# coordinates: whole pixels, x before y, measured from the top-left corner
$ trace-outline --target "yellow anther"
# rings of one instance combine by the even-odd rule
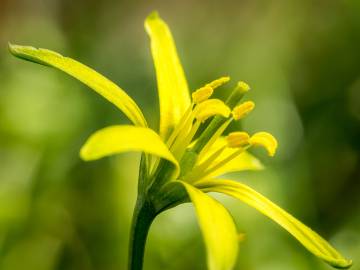
[[[197,104],[202,102],[208,99],[213,93],[213,88],[210,86],[206,86],[199,88],[199,89],[192,93],[192,98],[194,103]]]
[[[249,91],[250,90],[250,86],[246,83],[242,81],[240,81],[237,83],[236,90],[237,90],[241,92],[241,93],[245,93]]]
[[[269,156],[274,156],[278,145],[277,141],[270,133],[264,132],[257,132],[259,133],[255,133],[250,139],[250,144],[253,145],[258,145],[263,147],[266,149]]]
[[[245,132],[231,132],[226,138],[228,147],[233,148],[239,148],[249,144],[249,142],[250,136]]]
[[[255,103],[251,101],[247,101],[235,107],[232,112],[233,117],[235,120],[239,120],[243,118],[254,109],[255,105]]]
[[[229,107],[222,101],[218,99],[209,99],[197,105],[195,109],[195,115],[196,119],[202,122],[206,121],[208,118],[216,115],[220,115],[224,117],[229,117],[231,111]]]
[[[217,88],[226,83],[230,80],[230,77],[226,76],[224,77],[222,77],[211,82],[206,85],[209,86],[213,88],[213,89]]]

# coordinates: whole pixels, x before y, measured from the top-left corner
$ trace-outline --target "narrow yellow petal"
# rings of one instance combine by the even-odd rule
[[[217,201],[196,188],[184,182],[179,181],[185,188],[196,210],[198,220],[203,236],[206,247],[208,267],[211,270],[229,270],[233,269],[236,259],[238,251],[238,234],[232,218],[226,209]]]
[[[82,148],[80,154],[85,161],[94,160],[107,156],[124,152],[133,151],[138,151],[157,156],[168,160],[173,163],[176,168],[175,177],[179,174],[179,166],[177,161],[173,156],[170,151],[157,134],[149,128],[126,125],[122,125],[120,126],[111,126],[100,130],[91,135]]]
[[[70,58],[61,55],[55,52],[45,49],[39,49],[29,46],[9,45],[10,51],[13,55],[26,60],[44,65],[50,66],[58,69],[66,73],[82,82],[119,108],[136,126],[147,126],[146,121],[141,111],[135,102],[121,89],[115,84],[103,76],[92,69]]]
[[[160,105],[160,133],[162,138],[166,139],[172,130],[189,106],[191,101],[190,99],[188,87],[182,66],[178,57],[175,45],[170,31],[167,25],[159,16],[155,11],[149,15],[145,21],[145,28],[151,40],[151,50],[156,72],[157,81]]]
[[[250,144],[255,145],[255,146],[258,145],[264,147],[267,151],[269,156],[274,156],[278,145],[277,141],[270,133],[264,132],[257,132],[259,133],[255,133],[250,139]]]
[[[347,268],[351,266],[352,262],[346,259],[325,240],[315,232],[288,213],[259,193],[244,184],[229,180],[215,179],[201,182],[198,187],[203,189],[205,191],[210,192],[210,191],[223,193],[238,199],[261,212],[277,223],[286,230],[300,242],[307,249],[316,256],[333,266],[339,268]]]

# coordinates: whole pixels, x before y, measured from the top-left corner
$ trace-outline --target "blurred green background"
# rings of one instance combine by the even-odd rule
[[[360,0],[324,1],[195,1],[185,0],[181,1],[41,0],[0,0],[0,270],[51,270],[55,269],[78,270],[105,270],[126,269],[130,221],[135,199],[139,155],[133,152],[86,164],[79,159],[78,152],[85,139],[94,131],[108,125],[128,122],[118,110],[80,83],[58,71],[16,59],[7,52],[7,42],[48,48],[72,57],[94,68],[116,82],[132,96],[142,108],[153,127],[158,126],[158,106],[155,77],[143,21],[147,14],[156,9],[171,27],[191,90],[223,75],[230,75],[234,80],[246,80],[253,88],[247,98],[255,101],[256,109],[241,125],[249,132],[264,130],[272,132],[279,140],[278,156],[271,160],[261,151],[255,152],[268,167],[264,172],[234,173],[233,177],[257,189],[323,235],[346,256],[354,260],[354,269],[359,269],[360,247]],[[219,197],[231,210],[240,231],[246,233],[246,240],[241,245],[237,269],[276,270],[331,269],[311,255],[282,229],[254,210],[234,200]],[[156,220],[151,229],[145,257],[145,269],[206,269],[204,248],[192,205],[186,204],[164,213]]]

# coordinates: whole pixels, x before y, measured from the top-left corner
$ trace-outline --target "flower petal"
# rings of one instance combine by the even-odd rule
[[[190,105],[190,99],[189,92],[184,72],[177,54],[176,48],[170,31],[167,25],[159,16],[155,11],[149,15],[145,21],[145,28],[151,40],[151,50],[156,72],[160,106],[160,133],[162,138],[166,139],[173,128],[177,123]]]
[[[121,89],[115,84],[103,76],[92,69],[75,60],[61,55],[53,51],[45,49],[39,49],[29,46],[9,45],[9,50],[13,55],[26,60],[59,69],[84,83],[117,107],[136,125],[141,126],[147,126],[146,121],[141,111],[135,102]]]
[[[220,192],[236,198],[251,206],[270,218],[286,230],[292,235],[306,248],[315,255],[336,268],[347,268],[351,266],[352,262],[342,257],[342,255],[337,251],[325,240],[315,232],[262,195],[244,184],[229,180],[215,179],[213,180],[204,181],[198,184],[198,187],[207,192]]]
[[[199,223],[204,239],[207,251],[208,268],[211,270],[229,270],[233,269],[236,259],[238,251],[238,237],[236,228],[232,218],[226,209],[217,201],[196,188],[182,181],[177,181],[184,186],[191,200],[195,207]]]
[[[173,163],[176,168],[175,178],[179,172],[179,166],[177,161],[158,135],[152,130],[148,128],[128,125],[122,125],[120,126],[113,126],[107,127],[96,132],[89,138],[82,148],[80,154],[82,158],[87,161],[90,160],[95,160],[107,156],[124,152],[133,151],[139,151],[158,156],[168,160]]]

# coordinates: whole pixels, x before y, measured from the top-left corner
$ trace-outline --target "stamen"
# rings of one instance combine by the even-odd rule
[[[194,145],[189,149],[185,153],[179,164],[186,163],[186,170],[182,170],[181,174],[185,175],[195,166],[197,158],[194,158],[194,156],[199,157],[199,154],[203,155],[207,151],[202,151],[206,145],[207,150],[216,140],[231,121],[233,118],[228,119],[227,113],[225,118],[221,114],[215,116],[202,133],[199,137]],[[250,89],[248,85],[242,82],[239,82],[236,88],[235,88],[227,99],[225,104],[231,108],[235,107],[243,97],[246,92]],[[228,81],[229,80],[228,76],[207,84],[213,88],[213,89]],[[207,100],[201,103],[196,106],[198,107],[209,100]],[[190,163],[188,159],[192,161]]]
[[[232,112],[233,117],[235,120],[239,120],[243,118],[253,110],[255,106],[255,103],[251,101],[247,101],[235,107]]]
[[[214,89],[219,87],[226,83],[230,80],[230,77],[228,76],[224,76],[209,83],[206,85],[212,87]]]
[[[194,103],[197,104],[202,102],[208,99],[213,93],[213,88],[210,86],[206,85],[206,86],[200,88],[194,92],[192,94],[192,98]]]
[[[202,121],[196,120],[194,124],[192,125],[191,129],[187,134],[186,136],[183,136],[181,140],[176,140],[176,141],[170,149],[174,156],[179,160],[182,156],[186,150],[186,148],[190,143],[198,130],[200,126],[201,122]]]
[[[229,125],[231,123],[232,119],[230,118],[231,119],[227,119],[216,131],[211,138],[210,138],[201,151],[199,155],[199,160],[202,160],[203,157],[207,152],[213,145],[216,141],[222,134]]]
[[[188,116],[183,118],[180,124],[179,124],[171,135],[167,143],[171,151],[176,157],[180,159],[184,152],[185,152],[186,148],[193,138],[197,131],[201,123],[205,122],[209,118],[216,115],[220,115],[227,118],[230,114],[230,109],[225,104],[225,103],[218,99],[209,99],[195,105],[195,107]],[[193,125],[192,123],[195,117],[196,121]],[[190,131],[187,129],[190,128]]]
[[[206,160],[202,162],[198,165],[196,165],[190,174],[186,176],[186,181],[190,182],[195,181],[203,177],[202,176],[202,175],[206,169],[207,168],[217,159],[226,148],[226,144],[220,147],[209,156]]]
[[[237,84],[236,90],[241,91],[239,92],[245,93],[249,91],[250,90],[250,86],[246,83],[242,81],[239,81]]]
[[[203,178],[207,176],[220,168],[239,155],[245,151],[245,150],[249,148],[249,145],[248,145],[244,147],[239,147],[239,149],[235,151],[227,157],[217,163],[213,166],[206,170],[202,176],[200,177]]]
[[[277,141],[270,133],[264,132],[260,132],[256,133],[251,137],[249,141],[251,145],[258,145],[263,147],[266,149],[269,156],[274,156],[278,145]]]
[[[210,174],[220,168],[233,159],[243,152],[250,146],[249,143],[250,136],[245,132],[233,132],[228,135],[226,139],[227,145],[227,147],[234,148],[238,148],[238,150],[231,153],[230,155],[223,159],[218,162],[211,167],[206,170],[205,171],[200,178],[202,178]],[[203,164],[206,162],[206,163],[208,167],[210,163],[206,160]],[[212,155],[212,161],[216,160],[215,159]],[[203,168],[202,171],[204,171]]]
[[[195,118],[201,122],[203,123],[204,122],[209,118],[216,115],[220,115],[226,118],[228,118],[230,114],[230,110],[228,106],[226,106],[224,102],[218,99],[209,99],[197,105],[195,109]]]
[[[226,139],[227,141],[228,147],[233,148],[238,148],[246,146],[249,142],[250,136],[245,132],[241,132],[237,131],[239,132],[233,132],[228,135]]]
[[[188,135],[185,140],[184,147],[182,148],[186,149],[186,146],[189,145],[199,128],[201,123],[199,120],[197,120],[192,127]]]
[[[226,102],[227,105],[232,108],[233,107],[235,107],[243,97],[250,89],[249,85],[242,81],[238,81],[237,85],[228,98]]]
[[[175,128],[166,142],[168,147],[170,148],[179,134],[179,133],[189,129],[189,127],[188,127],[191,123],[193,119],[192,111],[193,107],[194,104],[191,104],[185,112],[183,116],[181,118],[178,124]]]

